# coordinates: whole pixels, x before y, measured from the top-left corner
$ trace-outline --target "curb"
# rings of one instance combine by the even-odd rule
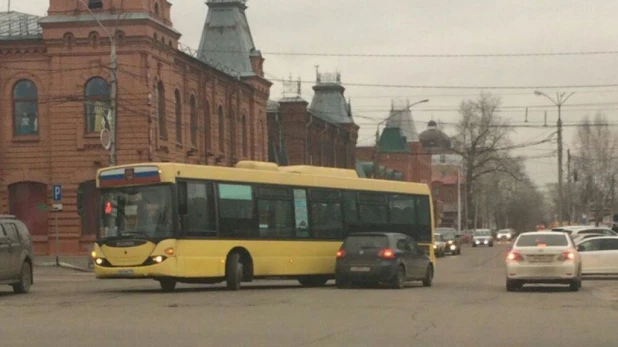
[[[47,262],[43,263],[35,263],[35,266],[40,267],[60,267],[72,270],[83,272],[93,272],[93,269],[80,267],[70,264],[62,262],[61,261],[58,265],[56,262]]]

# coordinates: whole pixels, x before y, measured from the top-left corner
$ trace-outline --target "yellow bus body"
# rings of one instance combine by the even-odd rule
[[[253,260],[253,277],[276,277],[310,275],[334,275],[336,253],[342,244],[342,240],[302,240],[208,239],[166,239],[157,244],[150,242],[139,246],[122,248],[94,245],[93,257],[107,259],[114,264],[113,268],[94,264],[96,278],[158,278],[167,277],[181,280],[202,279],[217,279],[222,280],[225,275],[226,259],[231,250],[240,248],[246,250]],[[429,197],[430,205],[432,243],[418,243],[426,249],[434,266],[435,256],[433,251],[434,227],[433,207],[430,190],[426,184],[358,178],[354,170],[349,170],[302,166],[279,167],[274,164],[258,162],[240,162],[235,168],[168,163],[152,163],[128,165],[109,168],[99,170],[96,186],[100,187],[99,175],[107,170],[129,169],[143,166],[159,168],[160,183],[176,183],[177,179],[188,179],[238,183],[267,184],[312,188],[328,188],[422,195]],[[146,257],[167,256],[167,260],[160,263],[146,266],[141,265]],[[173,249],[173,254],[166,254],[167,249]]]

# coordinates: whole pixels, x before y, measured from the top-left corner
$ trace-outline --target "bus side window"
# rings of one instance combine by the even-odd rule
[[[343,201],[343,215],[345,227],[344,237],[353,232],[357,229],[356,227],[359,222],[359,214],[357,198],[357,193],[353,191],[345,191],[342,193]]]
[[[311,226],[313,238],[320,239],[341,239],[343,235],[342,205],[341,203],[340,192],[335,190],[311,189],[310,194]]]
[[[359,195],[361,223],[366,225],[387,224],[388,222],[388,207],[385,194],[362,192]]]
[[[279,238],[290,239],[294,237],[295,226],[294,219],[294,214],[293,195],[291,190],[287,188],[258,187],[257,201],[258,211],[259,237],[264,238]]]
[[[421,233],[418,235],[431,235],[432,226],[432,222],[430,205],[429,196],[416,196],[416,226],[417,232]],[[416,242],[431,242],[431,239],[417,239]]]
[[[183,226],[185,234],[190,237],[214,237],[217,235],[216,230],[216,224],[214,200],[214,191],[212,183],[198,182],[187,182],[187,211],[186,215],[182,216],[183,220]]]
[[[227,184],[218,184],[218,194],[219,232],[220,236],[224,238],[243,237],[256,237],[255,231],[256,229],[253,195],[253,187],[249,185]]]
[[[389,206],[390,224],[398,224],[411,225],[416,224],[415,211],[415,200],[416,200],[414,196],[395,194],[391,194],[389,197]]]

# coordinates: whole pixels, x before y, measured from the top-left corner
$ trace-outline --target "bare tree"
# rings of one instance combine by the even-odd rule
[[[576,157],[574,161],[574,168],[578,175],[580,203],[587,207],[595,218],[597,225],[609,208],[614,196],[614,184],[618,167],[618,138],[616,133],[608,126],[606,117],[601,113],[597,113],[592,124],[587,116],[579,126],[575,139]]]
[[[475,184],[479,178],[490,173],[501,172],[514,176],[515,171],[513,159],[503,154],[510,146],[509,136],[511,129],[506,122],[498,116],[501,100],[489,94],[482,93],[476,100],[462,101],[459,111],[462,118],[457,126],[456,142],[453,151],[461,156],[464,168],[464,173],[466,177],[465,194],[469,208],[469,212],[474,211],[472,190],[475,189]]]

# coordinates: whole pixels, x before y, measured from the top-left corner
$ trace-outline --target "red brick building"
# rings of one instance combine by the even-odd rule
[[[16,12],[0,13],[0,187],[0,213],[13,213],[26,222],[33,234],[36,254],[54,253],[54,215],[49,211],[53,184],[62,184],[64,211],[58,214],[61,253],[85,252],[98,230],[98,200],[94,181],[96,170],[109,164],[109,154],[101,147],[100,132],[105,127],[110,100],[110,57],[112,36],[117,47],[118,115],[117,164],[150,161],[169,161],[199,163],[209,165],[230,165],[241,159],[267,160],[266,109],[271,83],[264,79],[262,67],[264,60],[254,46],[245,13],[245,0],[207,0],[208,14],[199,49],[195,55],[178,43],[181,34],[175,30],[170,19],[171,4],[164,0],[85,1],[90,9],[75,0],[50,0],[48,16],[43,18]],[[91,198],[81,218],[76,212],[76,195],[79,187]]]
[[[357,160],[363,162],[370,164],[372,169],[376,153],[378,156],[378,165],[384,167],[384,171],[392,170],[400,174],[403,181],[416,182],[431,184],[431,155],[423,149],[423,147],[419,141],[418,134],[409,108],[397,109],[393,107],[386,121],[386,125],[379,138],[378,152],[375,146],[367,147],[357,147],[356,152]],[[379,174],[378,177],[383,177],[383,174]]]
[[[341,84],[339,75],[318,74],[316,84],[313,88],[315,94],[310,104],[300,97],[299,91],[296,96],[283,98],[277,101],[270,101],[268,109],[268,128],[270,160],[281,165],[312,165],[353,169],[355,165],[355,148],[357,140],[359,127],[354,123],[350,103],[345,101],[344,93],[345,89]]]

